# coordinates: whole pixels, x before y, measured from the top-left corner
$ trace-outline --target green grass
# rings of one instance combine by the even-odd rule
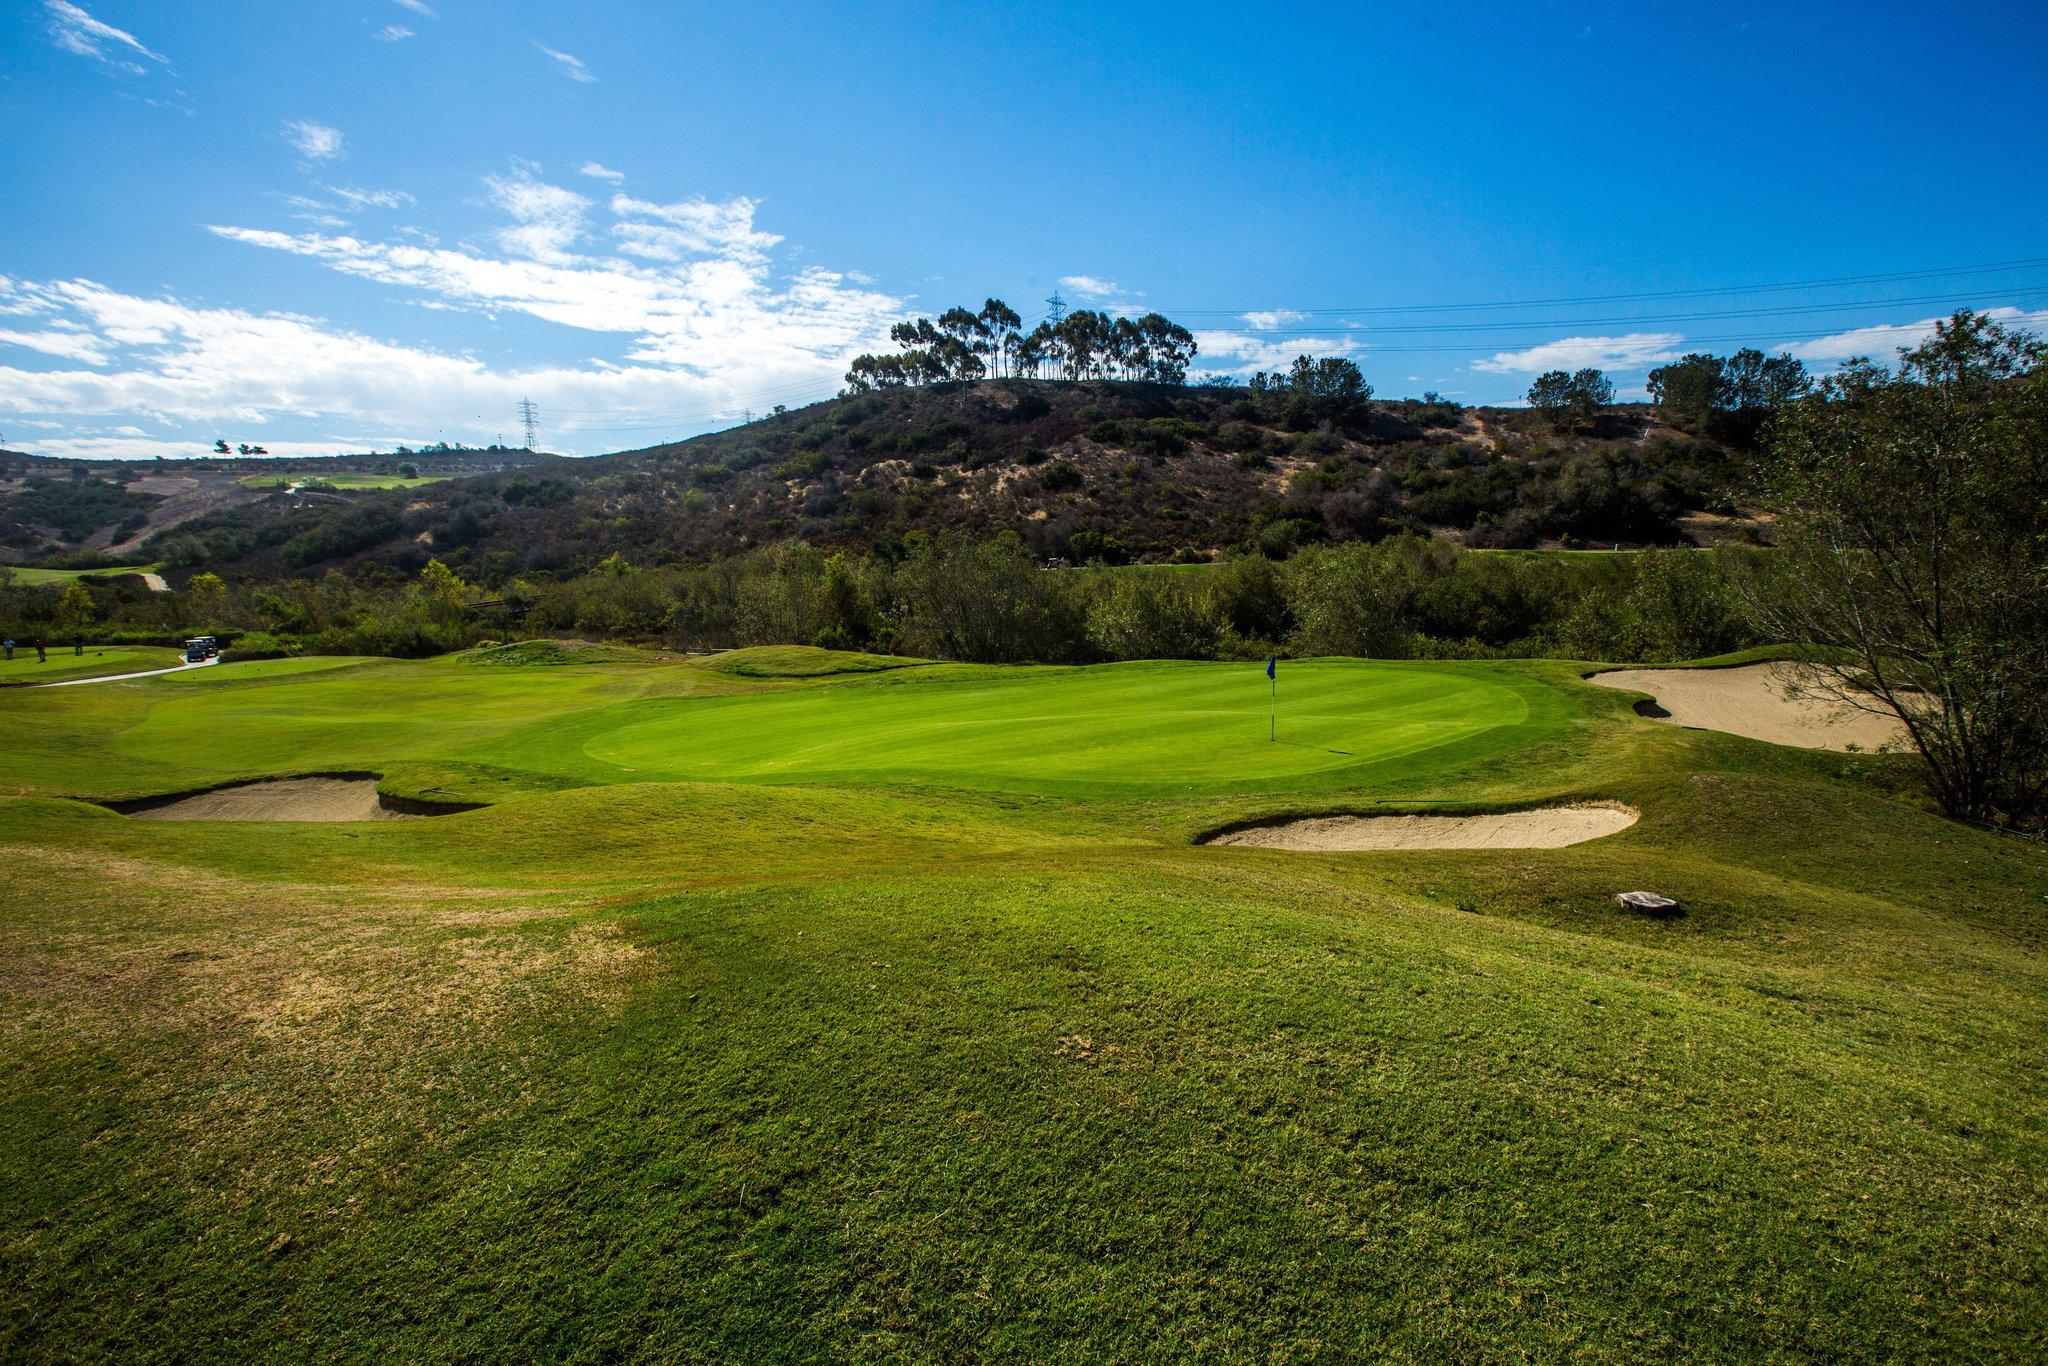
[[[21,566],[6,567],[18,584],[25,586],[38,586],[76,581],[119,577],[160,571],[161,564],[152,563],[88,569],[56,569]]]
[[[39,664],[32,644],[17,642],[12,661],[0,660],[0,686],[22,686],[71,679],[121,674],[176,666],[185,662],[182,650],[143,646],[86,646],[82,655],[74,653],[73,645],[47,645],[48,661]]]
[[[497,662],[282,659],[0,700],[0,1188],[0,1355],[15,1357],[1279,1358],[2032,1358],[2048,1327],[2039,1273],[2048,1252],[2048,859],[2038,847],[1946,823],[1913,798],[1905,761],[1792,751],[1635,719],[1622,695],[1577,682],[1587,664],[1282,664],[1282,745],[1265,742],[1265,677],[1256,665],[1148,664],[1077,670],[883,666],[811,652],[589,658],[561,643]],[[1622,836],[1553,851],[1315,855],[1192,847],[1196,832],[1261,812],[1625,799],[1643,819]],[[74,800],[342,767],[378,770],[393,791],[495,803],[446,819],[325,826],[141,823]],[[1621,914],[1611,893],[1637,886],[1681,896],[1687,915],[1658,923]]]
[[[303,488],[345,491],[399,489],[407,489],[442,481],[452,476],[437,475],[408,478],[394,475],[344,474],[265,474],[245,476],[238,481],[245,487],[253,489],[280,488],[295,484]]]

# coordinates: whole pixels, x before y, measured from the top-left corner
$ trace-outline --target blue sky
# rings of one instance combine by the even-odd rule
[[[520,397],[540,405],[545,447],[586,454],[727,426],[745,410],[822,398],[896,317],[999,294],[1031,316],[1055,288],[1072,304],[1159,309],[1197,329],[1201,368],[1238,372],[1307,351],[1353,356],[1380,392],[1516,402],[1536,369],[1603,364],[1630,393],[1649,366],[1684,350],[1787,346],[1819,365],[1913,340],[1929,318],[1966,303],[2048,322],[2048,7],[2036,3],[1276,5],[486,3],[482,0],[0,0],[0,429],[8,446],[57,454],[193,454],[219,436],[291,455],[512,436]]]

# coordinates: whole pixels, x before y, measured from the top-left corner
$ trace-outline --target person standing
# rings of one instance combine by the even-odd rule
[[[15,643],[11,638],[7,638],[4,642],[5,659],[11,663],[13,656],[15,647]]]
[[[47,653],[43,642],[39,637],[35,642],[35,647],[37,654],[39,664],[47,661]]]

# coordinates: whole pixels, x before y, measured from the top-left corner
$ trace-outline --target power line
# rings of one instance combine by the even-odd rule
[[[1246,313],[1279,312],[1308,315],[1471,311],[1480,309],[1549,306],[1745,294],[1872,283],[1884,283],[2046,267],[2048,256],[1981,264],[1851,276],[1824,277],[1760,284],[1530,299],[1481,301],[1444,304],[1374,305],[1306,308],[1183,308],[1161,309],[1173,316],[1240,316]]]
[[[1870,308],[1952,305],[2028,296],[2045,286],[2033,285],[1955,294],[1725,310],[1694,311],[1644,315],[1467,323],[1364,324],[1274,329],[1275,335],[1331,335],[1342,334],[1448,333],[1663,323],[1742,318],[1757,318],[1846,311]]]

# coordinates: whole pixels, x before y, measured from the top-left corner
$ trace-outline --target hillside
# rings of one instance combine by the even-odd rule
[[[912,533],[985,535],[1014,529],[1036,553],[1080,560],[1169,559],[1250,544],[1280,554],[1302,543],[1362,539],[1411,528],[1491,547],[1570,543],[1678,544],[1740,535],[1738,452],[1662,425],[1645,405],[1611,407],[1583,431],[1553,432],[1528,412],[1412,401],[1366,403],[1333,415],[1238,389],[1113,382],[1000,381],[903,389],[839,398],[689,441],[347,499],[226,508],[148,542],[150,558],[259,576],[308,574],[372,561],[411,572],[435,556],[481,581],[588,566],[616,552],[636,563],[709,558],[796,538],[827,546],[887,546]]]
[[[393,481],[408,467],[422,479],[445,479],[550,462],[561,458],[526,451],[449,449],[429,451],[308,458],[225,456],[143,461],[84,461],[0,449],[0,564],[85,555],[112,558],[131,558],[146,540],[198,518],[235,513],[259,524],[300,505],[341,503],[334,495]],[[279,487],[290,489],[291,498],[274,497]]]

